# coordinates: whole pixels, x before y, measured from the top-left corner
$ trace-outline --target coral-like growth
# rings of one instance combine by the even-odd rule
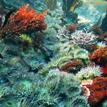
[[[65,47],[64,44],[63,45],[61,45],[62,47],[61,47],[62,49],[60,49],[59,54],[57,54],[57,56],[52,59],[51,60],[47,65],[44,65],[43,69],[40,72],[42,72],[43,74],[45,74],[50,71],[50,70],[54,68],[62,68],[64,64],[64,65],[67,64],[67,66],[68,66],[68,64],[67,63],[69,63],[69,68],[71,68],[71,69],[74,68],[73,70],[73,73],[75,73],[80,70],[80,68],[86,65],[89,63],[89,59],[88,59],[88,52],[85,50],[77,46],[74,46],[74,45],[68,45],[68,44],[65,44]],[[72,64],[72,61],[78,61],[79,60],[79,64],[75,64],[78,65],[74,67],[74,64],[73,67],[71,65]],[[66,67],[67,68],[66,70],[68,69],[68,67]],[[80,62],[82,62],[80,63]],[[78,66],[78,67],[77,66]],[[77,68],[76,68],[77,67]],[[76,69],[75,68],[76,68]],[[75,70],[74,69],[75,69]]]
[[[76,78],[81,81],[82,80],[94,79],[96,76],[101,76],[100,68],[97,66],[98,67],[93,66],[89,66],[85,68],[83,68],[76,74]]]
[[[64,42],[65,41],[69,41],[70,44],[75,44],[80,46],[85,47],[88,45],[91,45],[96,43],[97,39],[97,37],[91,32],[85,32],[81,30],[80,31],[76,31],[73,33],[69,30],[73,30],[77,29],[73,27],[75,26],[68,26],[70,27],[66,29],[65,27],[64,27],[58,31],[58,32],[57,36],[59,40]]]
[[[45,20],[46,12],[40,13],[38,13],[34,10],[29,7],[29,5],[25,5],[23,6],[16,11],[15,13],[11,14],[8,20],[8,22],[4,27],[2,30],[2,33],[8,32],[17,33],[28,32],[30,29],[30,31],[35,30],[42,30],[46,29],[46,25],[44,21]]]
[[[91,105],[95,105],[96,104],[106,97],[107,95],[107,78],[103,77],[96,77],[93,81],[92,85],[86,85],[87,87],[90,91],[90,95],[88,99],[88,100]]]
[[[96,50],[91,54],[89,56],[90,60],[94,62],[96,65],[100,65],[101,69],[101,73],[102,72],[105,74],[107,74],[107,47],[103,47],[101,48],[100,48]]]
[[[69,32],[65,26],[63,27],[62,28],[58,30],[57,37],[59,40],[63,42],[63,41],[67,41],[69,39],[70,35],[70,30]]]
[[[91,54],[89,56],[90,60],[101,66],[103,66],[107,64],[107,47],[104,47],[100,48],[96,50]]]
[[[78,27],[74,24],[69,25],[67,26],[67,30],[71,33],[75,32],[75,31],[77,28]]]
[[[81,46],[82,44],[82,46],[86,46],[92,44],[94,44],[96,40],[96,36],[90,32],[91,33],[81,31],[77,31],[72,34],[71,35],[70,42],[74,44],[77,44]]]
[[[61,75],[61,73],[55,72],[50,72],[47,76],[45,80],[46,81],[43,81],[40,85],[40,83],[36,86],[39,87],[35,89],[37,90],[36,93],[37,95],[35,100],[37,100],[33,103],[39,107],[42,105],[45,107],[48,106],[60,107],[63,103],[63,106],[67,107],[72,106],[71,107],[75,107],[71,105],[75,105],[75,103],[77,104],[76,107],[79,107],[79,105],[86,105],[83,107],[88,107],[87,101],[86,101],[85,97],[83,98],[82,94],[81,96],[81,91],[82,91],[80,87],[77,85],[79,85],[78,82],[74,81],[73,76],[71,75]],[[73,98],[77,97],[76,98],[76,99]]]
[[[32,44],[32,40],[28,35],[24,34],[20,34],[19,39],[20,37],[21,42],[25,43],[26,44]]]
[[[64,64],[60,69],[62,71],[68,71],[68,72],[72,70],[74,70],[83,65],[82,61],[78,60],[72,60],[74,61],[70,61]]]
[[[90,107],[86,99],[86,98],[78,96],[76,97],[75,97],[71,104],[71,107]]]

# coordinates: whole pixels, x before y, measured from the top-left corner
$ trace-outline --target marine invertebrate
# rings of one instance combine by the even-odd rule
[[[78,96],[76,97],[75,97],[71,103],[71,107],[80,107],[78,106],[85,107],[90,107],[88,103],[88,102],[85,97]]]
[[[92,66],[87,66],[89,67],[82,68],[76,75],[77,80],[81,81],[84,80],[93,79],[97,76],[99,76],[103,73],[100,72],[100,67],[96,66],[98,67]]]
[[[57,29],[61,28],[61,25],[63,21],[63,17],[62,19],[63,15],[63,11],[60,5],[60,3],[57,5],[59,5],[58,8],[57,8],[53,11],[48,11],[48,13],[46,17],[46,22],[48,25],[48,29],[53,29],[57,30]],[[52,1],[50,0],[49,0],[50,2]],[[52,4],[51,3],[51,5],[52,5]]]
[[[78,16],[78,24],[87,24],[91,23],[91,20],[83,16]]]
[[[107,47],[102,47],[96,50],[91,54],[89,56],[90,60],[94,62],[96,62],[94,63],[101,66],[105,66],[107,63]]]
[[[18,106],[19,101],[18,103],[19,99],[18,100],[17,96],[11,95],[6,95],[8,96],[4,96],[3,99],[0,100],[1,104],[0,102],[0,106],[5,107],[13,107]]]
[[[102,67],[101,68],[101,72],[104,72],[102,73],[107,74],[107,65],[106,65]]]
[[[91,32],[85,32],[81,30],[77,30],[73,33],[69,31],[66,27],[64,27],[58,31],[57,38],[62,42],[67,42],[65,43],[69,42],[69,44],[71,44],[78,45],[84,48],[91,45],[96,43],[97,41],[97,37]]]
[[[87,45],[94,44],[96,42],[95,39],[96,41],[96,37],[93,33],[92,35],[92,32],[88,33],[89,32],[77,31],[73,33],[72,33],[70,37],[70,43],[77,44],[81,46],[86,46]]]
[[[19,38],[22,39],[20,40],[26,44],[32,44],[32,40],[28,35],[24,34],[20,34]]]
[[[83,65],[82,61],[78,60],[72,60],[68,62],[67,62],[64,64],[59,68],[61,71],[65,71],[69,72],[72,71],[70,72],[75,71],[79,69],[79,67],[80,69],[82,65],[83,67]],[[75,73],[76,72],[74,72],[74,73]]]
[[[15,13],[11,14],[8,20],[8,23],[1,29],[1,33],[10,33],[8,32],[17,33],[21,33],[31,31],[38,30],[42,30],[46,29],[46,25],[44,19],[45,21],[46,11],[42,13],[38,13],[29,7],[28,3],[27,5],[25,5],[19,8]]]
[[[66,106],[70,104],[72,105],[77,102],[78,102],[77,107],[80,105],[86,105],[84,106],[88,107],[87,101],[86,100],[88,99],[83,98],[83,96],[81,94],[82,91],[80,85],[79,87],[79,83],[75,81],[72,75],[61,75],[61,73],[55,72],[49,72],[44,81],[40,83],[40,81],[38,84],[36,90],[36,95],[34,100],[34,104],[32,105],[38,105],[38,107],[42,105],[47,106],[45,105],[52,106],[52,105],[55,106],[60,107],[60,105]],[[76,98],[74,101],[73,98],[76,97]]]
[[[23,51],[27,49],[28,49],[28,47],[32,45],[33,41],[31,37],[28,36],[30,35],[24,34],[20,34],[19,38],[19,42],[23,50]]]
[[[91,105],[95,105],[96,104],[106,97],[107,97],[107,78],[105,77],[97,77],[92,81],[94,82],[90,85],[86,85],[86,86],[90,91],[90,95],[88,99],[88,100]]]
[[[1,85],[0,88],[0,98],[2,98],[4,96],[9,94],[10,87],[9,87],[5,85]]]
[[[77,28],[78,27],[74,24],[69,25],[67,26],[67,30],[71,33],[75,32]]]
[[[63,27],[62,28],[58,30],[57,37],[61,42],[66,41],[67,41],[68,38],[69,40],[70,33],[71,32],[67,30],[65,26]]]
[[[53,58],[51,60],[46,66],[45,64],[43,68],[40,72],[44,74],[45,74],[51,70],[51,69],[55,68],[59,68],[59,69],[63,66],[65,65],[63,64],[67,64],[67,67],[69,63],[70,65],[73,64],[72,61],[75,61],[80,63],[76,65],[80,68],[79,69],[84,66],[88,64],[89,63],[88,52],[84,49],[80,48],[79,46],[67,44],[62,44],[59,46],[61,46],[59,51],[57,55]],[[72,66],[70,66],[68,67],[72,69]],[[73,67],[75,68],[74,65]]]
[[[60,48],[60,53],[64,56],[65,55],[66,56],[70,56],[72,60],[73,59],[77,59],[82,60],[83,63],[86,64],[89,62],[88,53],[88,51],[87,50],[82,48],[77,45],[72,44],[74,45],[70,44],[72,43],[66,42],[68,43],[64,43],[59,46],[63,46]]]
[[[12,89],[16,92],[14,93],[24,94],[22,95],[26,94],[26,95],[32,92],[33,82],[29,80],[25,79],[20,80],[22,79],[19,80],[17,81],[16,82],[12,87]]]

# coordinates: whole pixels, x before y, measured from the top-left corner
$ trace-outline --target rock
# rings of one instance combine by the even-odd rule
[[[102,22],[102,23],[101,27],[104,32],[107,32],[107,12],[106,15]]]

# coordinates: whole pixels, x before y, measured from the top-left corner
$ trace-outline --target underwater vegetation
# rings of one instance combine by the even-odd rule
[[[107,107],[107,29],[106,25],[107,21],[107,0],[94,0],[96,1],[88,0],[26,0],[0,0],[0,107]]]

